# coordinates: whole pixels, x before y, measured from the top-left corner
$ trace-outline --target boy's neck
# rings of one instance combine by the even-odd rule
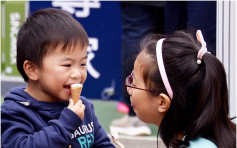
[[[31,86],[34,85],[30,82],[28,82],[28,84],[25,90],[25,92],[27,92],[29,94],[34,98],[39,101],[42,101],[40,100],[39,100],[36,94],[37,94],[36,91],[37,89],[38,91],[37,87]]]
[[[33,82],[29,80],[28,83],[26,90],[25,88],[25,92],[26,92],[34,98],[39,101],[50,102],[47,100],[42,99],[44,98],[44,97],[40,95],[41,90],[40,89],[37,84],[37,82]]]

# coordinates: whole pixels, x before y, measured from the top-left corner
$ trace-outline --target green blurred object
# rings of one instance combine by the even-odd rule
[[[2,31],[1,38],[1,60],[2,58],[1,64],[1,68],[2,72],[6,75],[13,76],[20,76],[16,66],[16,48],[17,34],[20,28],[20,27],[25,20],[28,12],[27,6],[28,2],[24,1],[4,1],[2,2],[1,3],[1,19],[2,23],[1,30]]]
[[[4,97],[2,95],[1,100],[1,105],[4,101]]]

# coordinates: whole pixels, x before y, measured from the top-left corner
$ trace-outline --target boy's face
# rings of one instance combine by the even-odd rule
[[[56,47],[56,49],[52,52],[46,55],[46,56],[43,60],[43,64],[42,68],[38,69],[38,76],[39,78],[37,82],[38,94],[35,94],[36,99],[43,101],[52,102],[64,101],[69,100],[71,94],[70,93],[70,85],[75,83],[79,83],[83,84],[85,82],[87,75],[87,71],[86,67],[87,61],[87,47],[82,48],[80,44],[72,48],[67,50],[63,52],[60,45]]]

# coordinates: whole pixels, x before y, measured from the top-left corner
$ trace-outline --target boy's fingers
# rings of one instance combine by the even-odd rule
[[[76,104],[74,104],[80,107],[82,104],[82,100],[78,100]]]
[[[74,105],[74,101],[70,98],[69,100],[69,104],[68,107],[72,107]]]
[[[81,106],[82,111],[83,110],[85,110],[85,105],[83,103]]]

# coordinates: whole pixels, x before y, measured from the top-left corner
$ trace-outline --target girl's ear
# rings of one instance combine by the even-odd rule
[[[169,109],[171,102],[170,98],[165,94],[161,93],[158,97],[158,112],[163,113],[164,113]]]
[[[24,61],[23,67],[26,74],[30,80],[37,81],[38,80],[38,76],[37,69],[36,65],[32,62],[28,60]]]

